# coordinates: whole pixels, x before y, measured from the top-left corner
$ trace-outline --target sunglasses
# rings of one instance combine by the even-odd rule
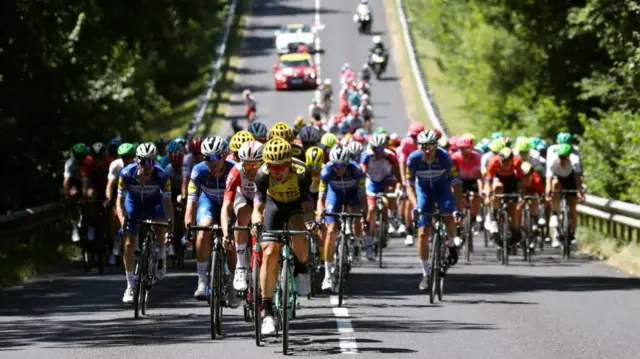
[[[335,163],[334,166],[334,168],[339,169],[343,169],[347,167],[347,164],[337,163]]]
[[[430,149],[431,150],[435,150],[437,147],[437,145],[433,144],[423,144],[422,146],[421,144],[421,149],[424,150]]]
[[[249,170],[253,170],[258,169],[261,165],[261,163],[259,162],[243,162],[243,165],[244,169]]]
[[[146,159],[138,158],[138,160],[139,164],[143,167],[150,167],[154,166],[155,162],[155,160],[151,159]]]
[[[374,147],[374,151],[377,152],[383,152],[385,148],[384,146],[380,146],[378,147]]]
[[[210,154],[212,155],[208,155],[205,157],[206,161],[211,162],[218,161],[222,160],[223,156],[219,154]]]
[[[570,157],[568,156],[559,156],[559,159],[564,160],[566,160]]]
[[[278,173],[285,172],[289,167],[288,163],[283,165],[275,166],[268,166],[269,173],[270,172],[274,173]]]
[[[309,166],[309,169],[312,171],[320,171],[321,169],[321,167],[316,165],[312,166]]]

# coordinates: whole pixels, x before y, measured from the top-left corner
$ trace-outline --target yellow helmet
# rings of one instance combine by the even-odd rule
[[[326,146],[328,147],[332,147],[336,145],[338,141],[338,140],[337,136],[332,133],[328,132],[329,133],[325,133],[321,138],[320,142]]]
[[[292,141],[294,137],[292,128],[286,124],[282,122],[277,122],[269,131],[269,138],[272,139],[276,137],[280,137],[287,141],[287,142],[291,142]]]
[[[255,140],[254,136],[249,132],[245,130],[241,130],[233,135],[230,140],[229,144],[229,148],[232,153],[237,153],[241,146],[246,142],[250,141]]]
[[[305,157],[306,161],[305,162],[307,166],[311,167],[313,166],[322,167],[324,163],[324,152],[321,148],[316,146],[311,146],[313,147],[308,148],[305,153]]]
[[[263,161],[268,164],[280,164],[292,161],[292,154],[291,145],[284,139],[280,137],[274,137],[265,143],[263,151]]]
[[[300,131],[304,126],[305,128],[305,121],[303,116],[300,115],[296,117],[296,118],[294,121],[294,126],[295,130]]]

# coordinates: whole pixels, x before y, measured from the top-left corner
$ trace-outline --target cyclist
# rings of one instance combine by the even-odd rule
[[[319,194],[320,178],[321,170],[325,163],[325,159],[324,150],[320,147],[314,146],[308,148],[305,152],[305,163],[309,170],[311,175],[311,180],[310,193],[313,203],[317,203],[317,201]]]
[[[240,148],[244,143],[255,140],[254,136],[249,132],[245,130],[241,130],[243,131],[236,132],[231,138],[229,142],[229,151],[231,152],[227,159],[236,162],[238,161],[238,152]]]
[[[547,156],[549,157],[556,152],[559,146],[563,144],[568,144],[572,145],[573,137],[570,133],[566,132],[562,132],[557,134],[556,140],[556,144],[549,146],[547,152]],[[577,146],[573,145],[572,149],[572,153],[580,157],[580,151]]]
[[[313,97],[311,103],[308,108],[308,114],[309,120],[313,122],[316,121],[321,121],[322,119],[322,108],[320,104],[318,103],[318,99],[315,97]]]
[[[365,247],[369,259],[373,255],[367,248],[372,248],[372,237],[375,232],[376,222],[376,194],[386,192],[386,184],[395,179],[396,193],[400,193],[401,179],[397,158],[393,152],[386,148],[386,136],[382,134],[374,134],[369,141],[369,149],[363,153],[360,164],[363,172],[366,176],[366,191],[368,203],[367,208],[367,220],[370,225],[368,234],[365,238]],[[384,197],[383,214],[387,224],[389,233],[393,232],[387,208],[394,206]],[[382,243],[383,248],[387,243]]]
[[[254,227],[252,235],[257,236],[257,227],[264,223],[264,230],[281,230],[286,222],[289,228],[293,230],[305,230],[304,215],[312,218],[313,206],[310,200],[309,193],[311,178],[308,168],[303,164],[299,164],[293,160],[291,144],[283,138],[278,136],[270,139],[265,145],[263,152],[263,164],[258,171],[255,182],[256,192],[254,199],[254,206],[251,220]],[[273,237],[265,233],[262,239],[261,246],[262,260],[260,284],[265,314],[262,324],[262,335],[272,335],[275,331],[272,295],[276,286],[280,255],[280,243]],[[306,263],[308,258],[309,244],[305,235],[292,235],[292,248],[295,255],[294,268],[294,276],[296,276],[296,288],[301,296],[307,295],[310,290],[310,280]]]
[[[408,197],[412,207],[420,209],[423,213],[418,220],[418,239],[417,244],[418,252],[422,265],[423,274],[419,286],[419,290],[423,291],[427,289],[427,278],[431,268],[429,261],[429,241],[431,229],[433,206],[437,202],[440,213],[458,215],[455,206],[460,202],[459,195],[455,196],[451,189],[458,181],[457,171],[448,153],[437,146],[437,136],[434,130],[421,132],[416,138],[420,149],[410,154],[407,160],[407,187]],[[449,250],[449,262],[452,266],[457,262],[458,252],[454,243],[460,240],[456,236],[456,225],[452,216],[444,216],[443,218],[449,238],[445,242]]]
[[[504,147],[498,154],[490,159],[487,168],[487,172],[485,178],[484,193],[489,197],[493,194],[520,194],[520,180],[522,177],[522,161],[520,157],[514,154],[510,147]],[[515,215],[516,206],[516,202],[510,202],[507,208],[513,242],[519,242],[521,237],[520,226],[520,217]],[[491,213],[490,232],[494,235],[498,233],[497,214],[502,202],[502,198],[493,197],[493,207]]]
[[[488,147],[489,151],[485,153],[481,158],[481,170],[483,177],[487,171],[487,167],[490,159],[496,156],[502,149],[506,147],[506,144],[503,139],[499,138],[498,139],[492,140]],[[489,223],[489,221],[486,222]]]
[[[112,254],[109,259],[111,265],[115,264],[115,257],[120,255],[121,245],[121,236],[115,232],[117,217],[114,204],[117,196],[117,183],[122,169],[132,163],[135,157],[136,147],[130,143],[123,143],[118,147],[117,154],[120,158],[115,160],[110,163],[107,178],[107,183],[105,193],[105,204],[108,209],[112,209],[112,223],[115,223],[110,227],[114,230],[109,235],[113,240]]]
[[[272,139],[276,137],[280,137],[287,141],[291,146],[292,156],[297,159],[303,163],[305,159],[304,150],[302,146],[297,144],[294,144],[293,141],[295,138],[292,128],[286,124],[282,122],[277,122],[269,131],[269,139]]]
[[[231,223],[232,219],[230,214],[232,207],[237,219],[237,225],[241,226],[245,226],[249,225],[253,208],[253,204],[255,189],[255,185],[254,181],[257,174],[258,169],[262,164],[263,149],[264,145],[256,141],[249,141],[242,144],[237,154],[240,161],[230,171],[227,177],[223,203],[221,209],[221,224]],[[246,271],[248,267],[246,255],[246,251],[248,240],[248,235],[245,231],[235,232],[235,253],[237,257],[236,266],[233,285],[236,291],[246,291],[248,286]],[[233,238],[229,234],[229,230],[228,226],[223,225],[223,232],[224,238]]]
[[[479,214],[481,203],[481,191],[483,187],[481,169],[481,156],[478,152],[474,151],[474,144],[472,138],[463,135],[458,141],[459,152],[453,153],[452,160],[459,174],[462,184],[462,194],[470,192],[472,193],[470,197],[471,203],[470,207],[471,225],[473,229],[474,222],[481,222],[482,218]],[[466,207],[466,198],[463,196],[463,202],[460,206],[461,209]]]
[[[173,220],[173,210],[170,196],[171,182],[166,172],[155,163],[157,152],[155,145],[150,142],[140,144],[137,148],[135,161],[127,166],[121,171],[118,183],[117,212],[121,227],[121,232],[124,237],[124,265],[126,274],[127,286],[122,299],[123,303],[132,303],[135,285],[134,271],[134,253],[137,237],[137,226],[134,222],[127,223],[126,218],[144,219],[149,218],[156,220],[167,219]],[[162,278],[166,273],[166,263],[165,240],[172,238],[163,227],[153,227],[156,237],[156,245],[159,250],[158,277]]]
[[[182,177],[181,172],[184,160],[185,154],[184,141],[174,141],[173,141],[168,144],[167,148],[169,163],[166,167],[165,171],[171,180],[171,198],[173,203],[179,203],[178,198],[180,196],[182,187]],[[175,256],[175,249],[173,243],[168,243],[168,254],[171,258]],[[181,228],[176,228],[174,235],[181,237],[183,235]],[[177,210],[176,206],[173,210]]]
[[[298,136],[302,143],[303,148],[305,151],[314,146],[321,147],[324,152],[325,148],[324,144],[319,143],[321,139],[321,135],[317,128],[311,125],[307,125],[300,130]]]
[[[169,161],[167,154],[167,149],[166,149],[168,141],[164,138],[160,137],[156,139],[155,143],[158,153],[156,160],[158,164],[161,168],[165,168]]]
[[[363,120],[365,122],[364,126],[368,129],[372,128],[371,127],[371,122],[370,122],[373,116],[373,108],[370,102],[370,100],[369,95],[363,95],[362,98],[362,102],[358,110],[363,119]]]
[[[364,63],[361,68],[361,70],[359,74],[359,79],[360,77],[361,81],[369,82],[371,78],[371,69],[368,63]]]
[[[320,142],[325,146],[330,149],[338,143],[338,139],[336,135],[332,133],[325,133],[321,138]]]
[[[341,68],[341,83],[343,87],[354,80],[356,76],[354,72],[351,68],[349,63],[344,63]]]
[[[266,142],[268,134],[268,130],[267,128],[263,123],[255,121],[250,124],[248,128],[248,132],[252,134],[256,141],[260,142],[264,144]]]
[[[531,144],[530,140],[526,137],[521,136],[516,139],[514,151],[514,154],[520,156],[523,162],[528,162],[532,164],[535,168],[539,167],[540,158],[539,160],[539,154],[536,150],[531,148]]]
[[[406,162],[410,154],[419,149],[417,142],[417,136],[424,130],[424,126],[420,123],[412,123],[409,127],[407,135],[401,142],[396,151],[398,158],[403,190],[402,191],[402,198],[407,199],[407,193]],[[404,244],[408,246],[413,245],[414,241],[413,224],[411,220],[411,207],[408,202],[404,199],[400,213],[403,214],[406,223],[405,227],[409,228],[404,230],[407,233]],[[399,228],[398,232],[401,232]]]
[[[549,157],[547,158],[546,179],[546,200],[552,203],[552,214],[548,225],[555,230],[552,246],[557,248],[560,244],[557,229],[558,225],[558,215],[560,207],[561,194],[557,191],[564,190],[582,190],[583,179],[580,159],[573,146],[567,143],[563,143],[556,146],[555,151],[549,151]],[[570,226],[569,235],[572,242],[574,239],[577,222],[577,200],[583,201],[583,192],[565,194],[569,208]]]
[[[83,181],[82,186],[83,196],[90,199],[101,200],[106,203],[106,193],[110,163],[114,160],[107,154],[107,147],[99,141],[91,146],[92,153],[82,164],[82,174]],[[95,239],[96,233],[96,228],[100,227],[103,228],[106,223],[98,223],[97,219],[95,206],[87,206],[86,221],[82,225],[87,225],[86,238],[91,241]]]
[[[253,122],[254,121],[257,110],[257,105],[254,97],[250,89],[245,89],[243,92],[243,98],[245,105],[245,115],[246,117],[249,122]]]
[[[108,153],[110,157],[115,158],[117,157],[117,152],[119,147],[122,143],[122,142],[121,138],[117,137],[113,138],[108,142],[107,147],[107,153]]]
[[[201,149],[203,141],[200,137],[195,137],[189,140],[187,148],[188,152],[184,157],[182,169],[182,184],[181,197],[179,202],[186,200],[188,195],[188,185],[190,180],[191,172],[194,166],[199,163],[203,161],[203,156],[201,152]]]
[[[528,162],[522,162],[521,168],[523,177],[521,183],[525,195],[530,196],[537,195],[542,197],[545,193],[545,185],[539,173],[535,171],[534,166]],[[538,219],[538,200],[536,199],[529,200],[532,225],[532,232],[537,233],[539,224],[544,226],[544,223]],[[518,204],[517,209],[516,216],[520,217],[525,205],[525,201],[523,200]]]
[[[361,142],[355,140],[351,140],[347,146],[348,149],[350,154],[350,159],[355,162],[358,163],[360,162],[361,155],[364,149],[364,147]]]
[[[78,143],[73,145],[71,150],[72,156],[64,163],[63,186],[65,198],[70,209],[72,228],[72,239],[74,243],[80,241],[80,236],[79,231],[80,225],[79,221],[80,219],[78,211],[76,209],[77,205],[77,201],[82,195],[83,176],[82,171],[82,164],[87,157],[88,153],[86,144]]]
[[[330,160],[322,169],[320,177],[320,193],[317,203],[317,220],[320,220],[320,216],[326,209],[328,213],[342,212],[347,205],[352,212],[359,212],[361,207],[366,205],[364,175],[356,162],[350,160],[351,153],[347,147],[339,145],[332,148],[330,154]],[[328,227],[324,245],[325,261],[325,275],[322,284],[322,290],[333,290],[332,275],[333,260],[336,247],[336,237],[339,230],[335,217],[325,216],[325,221]],[[362,239],[362,221],[354,221],[354,231],[356,237],[353,256],[356,261],[359,256],[360,243]],[[366,249],[368,260],[374,260],[373,247],[370,242]]]

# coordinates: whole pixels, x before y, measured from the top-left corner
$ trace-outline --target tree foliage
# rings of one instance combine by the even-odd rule
[[[640,157],[639,136],[637,131],[640,102],[640,76],[638,71],[640,56],[640,2],[627,0],[405,0],[406,9],[412,18],[412,30],[432,40],[438,47],[444,72],[464,97],[467,108],[482,136],[498,129],[538,136],[552,140],[558,131],[569,131],[581,135],[588,180],[598,194],[640,202],[640,185],[635,183],[629,175],[638,172],[632,159]]]
[[[82,142],[105,141],[119,134],[126,139],[136,138],[158,113],[183,100],[180,89],[198,77],[198,70],[212,59],[210,53],[217,40],[226,1],[135,0],[127,1],[49,0],[31,1],[5,0],[0,5],[0,26],[4,35],[0,41],[0,150],[8,156],[2,181],[4,195],[0,201],[0,211],[19,209],[59,198],[63,156],[73,143]]]

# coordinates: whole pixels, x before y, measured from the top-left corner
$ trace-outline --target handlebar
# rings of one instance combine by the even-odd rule
[[[144,219],[126,218],[125,222],[140,224],[147,224],[153,226],[157,226],[169,228],[170,227],[172,222],[170,218],[168,222],[156,221],[149,219]]]
[[[324,215],[331,217],[340,218],[340,219],[347,218],[360,218],[364,217],[364,213],[354,213],[344,212],[332,213],[324,212]]]
[[[394,194],[396,193],[376,193],[375,197],[378,198],[383,198],[394,199],[398,197]]]
[[[307,234],[308,232],[309,231],[291,230],[265,230],[264,229],[263,234],[269,234],[277,236],[295,235],[300,234]]]
[[[504,198],[508,200],[509,201],[519,200],[521,199],[521,195],[519,194],[512,194],[508,193],[506,194],[502,193],[504,194],[495,194],[493,195],[497,198]]]

